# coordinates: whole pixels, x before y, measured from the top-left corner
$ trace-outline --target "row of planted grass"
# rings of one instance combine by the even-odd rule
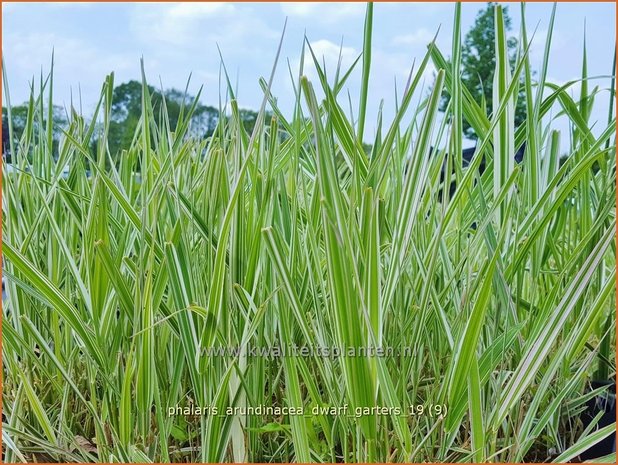
[[[613,99],[612,92],[588,91],[585,66],[579,99],[547,81],[549,41],[541,70],[533,80],[527,48],[522,49],[514,69],[509,69],[501,8],[496,8],[497,54],[494,107],[489,116],[462,86],[457,72],[460,60],[460,5],[455,6],[453,46],[450,63],[434,44],[412,73],[391,125],[380,124],[369,154],[362,147],[370,66],[372,7],[368,5],[358,122],[345,115],[337,97],[352,74],[343,69],[328,83],[318,57],[302,65],[298,78],[292,77],[297,101],[289,119],[278,108],[268,82],[262,81],[265,97],[255,129],[248,135],[240,120],[231,86],[231,117],[222,117],[212,139],[187,137],[193,107],[185,107],[175,128],[169,127],[165,108],[154,114],[146,85],[142,96],[143,113],[131,147],[114,160],[105,146],[111,111],[112,74],[104,83],[101,98],[91,123],[73,111],[56,159],[52,156],[51,78],[30,99],[29,123],[19,144],[11,148],[17,172],[3,175],[3,273],[7,278],[7,298],[3,306],[3,438],[6,461],[543,461],[554,448],[561,462],[615,431],[615,425],[595,431],[576,420],[588,397],[585,383],[595,377],[615,376],[615,118],[593,133],[588,119],[595,99]],[[405,407],[420,404],[446,405],[447,415],[283,416],[167,416],[169,406]],[[413,348],[407,357],[284,357],[204,356],[204,347],[403,347]],[[469,167],[462,169],[462,119],[466,118],[479,137],[478,150]],[[430,62],[438,69],[431,93],[412,109],[412,99]],[[513,101],[520,85],[526,86],[527,120],[517,128],[513,125]],[[570,134],[553,131],[548,117],[553,107],[570,121]],[[437,109],[443,90],[451,96],[443,119]],[[316,66],[318,81],[304,78],[302,66]],[[524,161],[515,164],[514,151],[526,140]],[[440,194],[453,181],[457,187],[452,197]],[[485,155],[488,168],[481,175],[477,169]],[[265,108],[272,108],[273,119],[265,120]],[[570,154],[561,165],[561,150]]]

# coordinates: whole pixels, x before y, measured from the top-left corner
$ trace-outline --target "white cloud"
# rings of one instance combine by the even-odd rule
[[[435,34],[424,28],[421,28],[410,34],[399,35],[395,36],[392,40],[392,45],[398,45],[419,46],[417,45],[425,46],[429,44],[433,39]]]
[[[40,11],[59,10],[73,11],[86,9],[97,5],[97,2],[79,1],[56,1],[41,3],[34,3],[30,4],[17,1],[2,1],[2,11],[3,15],[16,12],[25,13],[31,13],[33,8],[39,9]]]
[[[168,11],[169,17],[175,19],[184,19],[189,18],[194,19],[198,19],[215,15],[224,15],[234,13],[236,9],[232,4],[223,2],[191,3],[184,2],[171,5]]]
[[[54,91],[55,103],[59,105],[69,105],[71,98],[75,105],[79,106],[80,95],[84,96],[85,109],[89,112],[95,103],[106,75],[113,71],[116,75],[116,82],[121,82],[139,68],[139,63],[136,57],[125,53],[102,50],[87,42],[62,36],[49,32],[33,32],[24,34],[11,33],[4,36],[5,55],[7,70],[13,91],[12,100],[13,104],[21,104],[29,94],[29,82],[34,81],[36,93],[40,73],[46,76],[50,69],[52,49],[54,53]]]
[[[328,78],[334,76],[339,62],[341,59],[341,72],[343,73],[348,70],[360,53],[353,47],[342,46],[325,39],[310,42],[310,46],[320,66],[325,67]],[[303,73],[312,81],[317,82],[318,76],[310,49],[306,48],[305,52]],[[295,60],[293,69],[298,70],[300,65],[300,59]]]
[[[310,42],[311,48],[318,59],[323,58],[327,65],[336,65],[340,56],[344,67],[351,64],[358,54],[356,50],[352,47],[341,46],[325,39]]]
[[[214,46],[214,42],[222,44],[227,43],[237,46],[241,44],[246,48],[249,39],[258,37],[265,38],[278,37],[280,33],[273,29],[248,7],[244,5],[235,5],[225,2],[202,2],[198,3],[185,2],[165,4],[136,4],[131,14],[130,25],[132,31],[140,41],[147,44],[152,43],[165,44],[175,47],[194,47]]]
[[[35,32],[27,34],[10,34],[5,37],[5,46],[10,52],[10,62],[6,63],[8,67],[15,66],[24,70],[50,63],[53,50],[55,63],[67,73],[74,72],[81,77],[86,73],[106,73],[126,69],[136,63],[119,53],[111,53],[106,50],[101,50],[84,41],[58,35],[54,33],[44,33]]]
[[[136,5],[131,18],[131,26],[137,37],[146,42],[163,42],[175,45],[182,45],[191,41],[200,31],[200,27],[205,21],[215,19],[221,22],[235,13],[235,6],[228,3],[214,2],[210,3],[182,3],[151,5],[140,4]]]
[[[68,8],[72,9],[79,8],[86,8],[95,5],[95,2],[67,1],[61,1],[59,2],[50,2],[45,5],[51,8]]]
[[[347,3],[333,2],[283,2],[279,4],[284,15],[292,17],[305,18],[313,18],[317,21],[324,23],[332,23],[358,16],[363,16],[365,9],[365,4],[354,2]]]

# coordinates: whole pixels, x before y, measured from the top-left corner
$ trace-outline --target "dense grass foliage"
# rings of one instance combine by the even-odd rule
[[[105,81],[94,117],[90,123],[73,110],[60,142],[58,159],[52,158],[52,76],[32,95],[27,129],[12,149],[14,171],[3,165],[2,244],[7,299],[3,302],[3,437],[5,461],[257,461],[261,462],[474,461],[569,460],[615,431],[615,423],[605,428],[585,427],[577,417],[590,397],[589,380],[615,377],[616,188],[614,115],[591,131],[590,114],[594,101],[613,98],[613,90],[589,90],[584,58],[580,97],[572,98],[569,87],[546,83],[549,41],[542,69],[533,74],[524,45],[513,70],[509,67],[501,8],[496,8],[496,62],[493,107],[486,112],[460,83],[460,4],[455,7],[453,49],[444,54],[431,44],[410,75],[391,124],[380,123],[369,154],[362,146],[367,136],[367,93],[370,69],[372,8],[367,10],[364,54],[358,62],[362,84],[357,122],[342,107],[344,84],[355,75],[342,68],[329,83],[316,55],[292,77],[297,100],[292,116],[281,114],[267,80],[261,80],[265,99],[252,134],[244,126],[230,85],[230,118],[221,118],[211,139],[191,137],[189,123],[196,104],[183,108],[172,132],[164,104],[155,113],[144,76],[142,111],[131,145],[114,164],[105,139],[110,127],[113,75]],[[252,349],[294,346],[312,348],[394,348],[388,356],[253,356]],[[224,415],[226,407],[303,407],[305,415]],[[462,168],[462,119],[478,134],[478,150],[469,166]],[[430,94],[413,106],[430,62],[438,69]],[[217,407],[219,415],[167,415],[175,407]],[[515,128],[513,114],[520,85],[525,89],[527,117]],[[552,131],[551,110],[570,120],[569,134]],[[311,415],[311,408],[347,406],[349,415]],[[239,348],[238,354],[206,354],[208,347]],[[437,108],[444,91],[451,97],[443,118]],[[305,78],[303,67],[317,68],[317,82]],[[523,163],[515,164],[514,153],[526,141]],[[439,194],[455,182],[453,196]],[[487,166],[481,175],[477,169],[484,156]],[[520,43],[529,43],[524,24]],[[99,139],[93,154],[90,140]]]

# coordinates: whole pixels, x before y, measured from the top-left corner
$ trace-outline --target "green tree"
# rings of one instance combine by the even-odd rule
[[[108,140],[110,152],[114,158],[121,150],[129,148],[142,113],[142,83],[133,80],[122,84],[114,88],[112,100],[112,112]],[[171,130],[174,131],[178,122],[182,106],[190,107],[195,97],[173,88],[162,92],[151,86],[148,86],[154,113],[159,116],[164,98]],[[219,119],[219,110],[211,106],[198,104],[192,116],[190,131],[191,135],[206,138],[212,136]],[[244,126],[247,131],[252,131],[258,114],[251,110],[241,109],[240,114]]]
[[[470,92],[475,101],[481,105],[484,100],[488,114],[492,111],[494,73],[496,64],[494,10],[496,3],[490,2],[486,7],[478,12],[473,26],[467,33],[464,39],[461,56],[462,72],[461,77],[462,83]],[[517,98],[515,116],[515,125],[517,126],[525,120],[525,99],[522,87]],[[511,68],[514,69],[518,45],[518,40],[511,36],[507,42]],[[473,139],[477,138],[469,124],[464,117],[463,126],[464,132],[467,137]],[[503,8],[506,31],[511,31],[511,19],[508,14],[508,7]],[[448,97],[444,96],[441,102],[441,110],[444,111],[448,102]]]
[[[141,103],[142,85],[137,81],[129,81],[114,88],[112,98],[111,120],[109,129],[108,140],[110,152],[114,157],[121,149],[129,148],[141,114]],[[147,86],[152,96],[155,91],[152,86]]]
[[[13,143],[16,148],[23,135],[28,123],[28,114],[29,106],[27,102],[23,104],[11,107],[11,122],[13,133]],[[68,123],[64,108],[60,106],[54,105],[52,111],[52,147],[54,160],[58,155],[58,148],[60,139],[62,136],[62,131]],[[11,162],[9,124],[7,107],[2,107],[2,154],[5,158],[7,162]],[[30,136],[34,138],[38,137],[41,130],[39,120],[35,119],[32,122]],[[44,117],[42,130],[45,131],[47,126],[47,119]],[[45,114],[47,117],[47,110]]]

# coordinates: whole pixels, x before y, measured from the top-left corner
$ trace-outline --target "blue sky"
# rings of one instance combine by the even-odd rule
[[[217,105],[219,92],[219,46],[231,77],[238,82],[238,100],[242,107],[259,108],[262,96],[257,79],[269,75],[284,22],[288,17],[288,25],[273,91],[284,110],[291,108],[293,97],[287,62],[297,72],[303,38],[306,34],[315,52],[324,58],[328,69],[334,70],[341,46],[344,65],[352,63],[361,51],[365,8],[363,3],[67,3],[17,3],[3,2],[3,54],[7,70],[12,104],[27,100],[31,79],[49,70],[52,47],[55,51],[55,102],[68,104],[72,94],[75,102],[80,91],[84,114],[93,109],[106,73],[114,70],[117,84],[140,76],[139,58],[143,56],[149,82],[158,87],[184,89],[188,76],[192,73],[190,91],[194,92],[203,84],[203,103]],[[380,99],[384,99],[385,115],[392,114],[394,107],[394,82],[402,89],[413,61],[422,59],[427,44],[439,28],[438,45],[446,55],[450,54],[453,3],[376,3],[374,11],[373,58],[369,94],[368,117],[375,120]],[[582,47],[585,20],[588,49],[589,76],[608,75],[611,70],[615,36],[615,3],[558,3],[548,79],[560,84],[581,75]],[[543,50],[552,3],[531,3],[526,5],[526,17],[529,33],[536,28],[531,54],[534,63],[539,63]],[[467,32],[483,3],[465,3],[462,8],[462,31]],[[520,5],[512,2],[508,8],[513,21],[512,35],[517,35],[520,23]],[[360,71],[359,66],[350,81],[349,91],[354,105],[359,91]],[[607,107],[599,106],[592,116],[606,122]],[[426,85],[430,85],[433,74],[430,69],[426,74]],[[608,78],[594,82],[608,88]],[[308,76],[315,79],[315,73],[307,69]]]

